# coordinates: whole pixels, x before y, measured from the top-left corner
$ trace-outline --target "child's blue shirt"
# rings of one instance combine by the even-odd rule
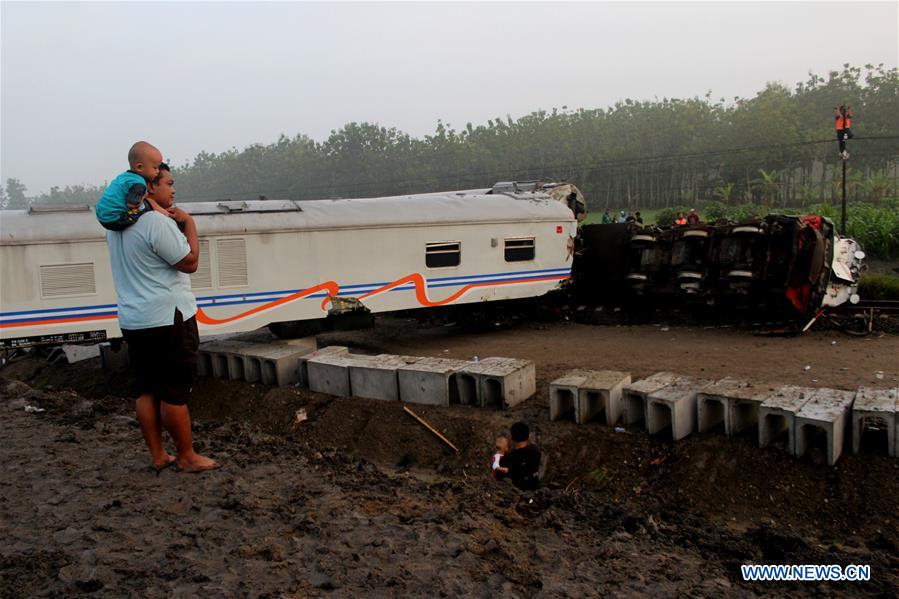
[[[140,207],[140,198],[146,190],[147,182],[142,176],[131,171],[127,171],[117,176],[108,186],[97,203],[95,209],[96,217],[103,226],[125,222],[130,211]],[[137,196],[138,200],[135,205],[129,205],[129,193],[133,199],[136,194],[131,192],[134,185],[143,186],[144,191]]]

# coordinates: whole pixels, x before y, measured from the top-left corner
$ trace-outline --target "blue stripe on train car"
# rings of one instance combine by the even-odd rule
[[[45,321],[72,318],[84,318],[116,315],[116,304],[103,304],[103,305],[67,307],[5,312],[0,314],[0,324],[12,324],[40,320]],[[427,288],[438,288],[464,285],[471,283],[512,282],[537,276],[561,276],[570,274],[570,268],[558,268],[535,270],[435,278],[427,279]],[[288,295],[302,291],[301,289],[197,297],[197,306],[208,307],[259,303],[276,300]],[[389,282],[340,286],[339,297],[372,291],[389,284]],[[407,291],[415,289],[413,283],[403,283],[389,291]],[[307,296],[307,299],[328,297],[324,292]],[[24,318],[11,318],[26,315],[31,316]]]

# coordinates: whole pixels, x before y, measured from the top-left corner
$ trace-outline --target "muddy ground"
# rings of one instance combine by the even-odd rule
[[[797,461],[777,447],[758,449],[751,435],[730,439],[716,433],[692,436],[676,444],[635,431],[620,433],[599,424],[548,421],[547,384],[571,367],[625,369],[638,378],[663,369],[710,379],[733,376],[764,382],[854,388],[860,385],[895,386],[899,380],[899,336],[854,337],[829,330],[791,338],[757,336],[743,329],[663,326],[591,326],[571,323],[525,324],[487,333],[464,332],[456,326],[424,326],[412,320],[387,319],[372,330],[320,335],[319,345],[344,344],[361,353],[393,353],[464,358],[498,355],[532,359],[537,363],[538,396],[505,413],[466,407],[415,408],[461,448],[459,456],[449,451],[393,403],[328,397],[300,390],[203,379],[197,382],[193,407],[197,448],[226,464],[222,470],[202,475],[152,472],[131,409],[128,375],[102,371],[95,360],[60,366],[32,356],[0,368],[0,456],[4,481],[0,489],[0,597],[94,595],[263,597],[288,596],[612,596],[899,595],[899,460],[882,455],[881,439],[867,439],[861,455],[845,455],[834,468],[825,467],[821,450]],[[543,489],[524,494],[487,480],[492,438],[520,419],[528,421],[549,461]],[[871,581],[850,583],[746,583],[738,567],[744,563],[871,564]],[[291,423],[298,408],[305,408],[310,419],[293,429]],[[26,404],[46,409],[40,413],[25,412]]]

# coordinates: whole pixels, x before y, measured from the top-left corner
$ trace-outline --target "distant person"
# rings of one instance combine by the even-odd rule
[[[524,490],[536,490],[539,485],[539,472],[541,457],[540,449],[535,445],[530,443],[530,434],[528,426],[523,422],[517,422],[511,426],[511,436],[513,449],[500,459],[500,466],[508,469],[508,477],[517,488]]]
[[[174,181],[167,165],[159,163],[159,176],[148,182],[148,204],[153,208],[122,231],[109,230],[106,234],[114,285],[117,294],[118,322],[128,346],[130,362],[136,381],[136,415],[156,472],[174,464],[183,472],[201,472],[219,467],[218,463],[195,452],[193,448],[190,416],[187,404],[191,394],[199,338],[195,316],[197,309],[188,273],[196,272],[200,256],[196,225],[190,214],[174,206]],[[170,455],[162,445],[162,429],[169,431],[177,450],[177,457]]]
[[[692,208],[689,213],[686,220],[688,225],[694,225],[700,223],[700,218],[695,208]]]
[[[492,467],[492,475],[494,480],[501,481],[505,479],[509,472],[509,468],[503,467],[500,464],[502,457],[508,453],[509,447],[509,439],[504,435],[500,435],[495,442],[495,447],[496,451],[493,456]]]
[[[636,211],[634,215],[634,221],[639,224],[643,226],[643,220],[640,211]]]
[[[620,216],[618,220],[618,223],[623,223],[627,222],[628,213],[624,210],[620,210]]]
[[[852,114],[851,107],[843,105],[834,108],[836,134],[839,145],[839,154],[842,159],[848,159],[849,155],[846,149],[846,140],[854,138],[851,129],[851,122]]]
[[[108,230],[119,231],[131,226],[143,213],[152,209],[145,202],[148,182],[156,178],[160,172],[160,165],[163,160],[161,152],[149,143],[142,141],[137,141],[128,152],[129,170],[120,174],[109,184],[95,207],[95,214],[101,225]]]
[[[604,224],[609,224],[613,223],[613,219],[608,209],[608,208],[604,210],[602,217],[601,223]]]
[[[683,212],[679,211],[677,214],[675,221],[675,225],[681,226],[685,226],[688,224],[687,221],[686,217],[684,216]]]

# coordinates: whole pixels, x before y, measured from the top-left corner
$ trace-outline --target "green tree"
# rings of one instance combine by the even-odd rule
[[[6,182],[6,205],[3,207],[10,209],[22,209],[28,207],[29,202],[25,194],[27,190],[26,186],[17,179],[13,178],[8,178]]]
[[[895,196],[899,154],[895,114],[899,114],[899,71],[879,65],[843,66],[823,75],[812,74],[792,87],[772,82],[750,98],[714,99],[711,94],[689,98],[623,99],[610,107],[552,108],[513,118],[507,114],[457,128],[439,119],[432,133],[416,138],[396,129],[369,122],[349,122],[320,143],[303,135],[281,136],[274,142],[216,153],[202,152],[175,169],[179,201],[270,198],[310,199],[370,196],[488,187],[498,180],[549,179],[573,181],[582,189],[592,209],[660,209],[686,205],[692,207],[717,201],[731,209],[751,200],[790,207],[839,199],[840,162],[834,141],[832,107],[844,102],[853,106],[856,139],[851,142],[851,196],[882,203]],[[35,201],[81,203],[102,192],[102,188],[71,186],[40,195]],[[760,171],[773,176],[768,182]]]
[[[895,197],[895,186],[894,181],[887,173],[885,169],[881,169],[868,176],[860,185],[860,190],[863,196],[869,201],[875,203],[879,203],[888,198]]]
[[[719,201],[725,204],[730,204],[734,193],[735,185],[732,181],[718,186],[715,190],[714,195]]]
[[[776,205],[779,192],[779,184],[777,180],[778,171],[767,171],[759,169],[760,177],[755,180],[755,189],[759,192],[763,204],[767,210]]]

